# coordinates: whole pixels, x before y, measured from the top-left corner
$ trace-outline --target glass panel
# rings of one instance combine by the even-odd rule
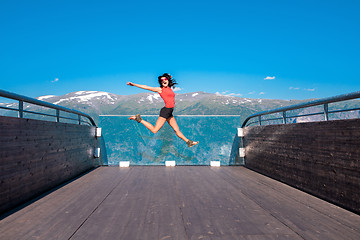
[[[2,108],[7,108],[18,109],[18,107],[19,105],[17,100],[14,100],[6,98],[0,97],[0,116],[18,117],[18,113],[17,111],[4,109]]]
[[[349,100],[336,103],[333,103],[329,104],[329,111],[334,111],[350,109],[359,109],[360,107],[360,100],[359,100],[355,99],[357,100]],[[355,111],[338,112],[329,114],[329,120],[347,119],[351,119],[360,118],[360,111],[358,110],[353,110]]]
[[[167,122],[158,133],[154,134],[142,124],[128,119],[130,116],[100,116],[99,122],[105,142],[109,165],[118,165],[120,161],[130,161],[130,165],[164,165],[166,161],[176,161],[176,165],[210,165],[210,161],[220,161],[222,165],[233,165],[238,164],[235,159],[239,145],[234,142],[238,139],[236,135],[241,122],[239,116],[174,116],[181,131],[188,139],[201,142],[196,146],[189,148],[184,141],[178,138]],[[142,116],[143,119],[155,125],[158,116]]]
[[[321,121],[325,121],[324,110],[323,104],[318,106],[316,106],[304,108],[293,110],[287,112],[287,117],[289,117],[288,122],[289,123],[297,123],[310,122]],[[297,117],[295,116],[300,116],[301,114],[301,117]]]
[[[24,112],[24,118],[31,119],[47,121],[56,121],[56,118],[51,116],[42,115],[40,114],[55,115],[55,111],[56,110],[41,106],[40,106],[33,104],[24,102],[23,106],[23,110],[26,111],[34,112],[36,113],[32,113]],[[37,113],[39,114],[34,114]]]

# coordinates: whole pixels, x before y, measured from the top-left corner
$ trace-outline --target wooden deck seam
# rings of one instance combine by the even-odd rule
[[[238,185],[231,181],[238,177],[245,176],[250,182],[255,183],[254,187],[261,189],[261,185],[267,188],[271,185],[270,190],[276,192],[277,195],[281,195],[287,198],[293,202],[295,195],[291,195],[292,194],[296,194],[295,190],[302,193],[300,194],[304,196],[306,195],[310,197],[310,204],[306,204],[307,199],[302,199],[302,201],[295,201],[295,205],[301,205],[303,209],[307,209],[312,211],[323,219],[328,218],[327,221],[333,221],[333,225],[335,222],[337,227],[340,225],[342,229],[347,229],[346,232],[359,232],[358,224],[351,224],[351,220],[345,220],[346,216],[349,217],[357,222],[358,220],[357,215],[345,209],[336,206],[317,197],[278,181],[263,175],[251,170],[247,169],[247,171],[236,172],[229,168],[223,169],[224,173],[224,179],[228,178],[227,182],[228,182],[234,186]],[[292,221],[292,216],[279,216],[275,218],[282,222],[279,217],[285,221],[290,220],[290,225],[297,229],[300,233],[305,239],[313,238],[315,236],[308,236],[308,232],[303,230],[298,223]],[[324,207],[319,210],[314,207],[314,201],[317,202],[321,201]],[[274,211],[275,216],[279,214],[276,209],[269,208],[270,211]],[[263,178],[256,178],[251,172],[262,177]],[[283,192],[287,190],[291,190],[291,191],[290,195]],[[332,209],[327,214],[326,209],[329,210],[330,207]],[[237,189],[243,193],[239,187]],[[235,172],[235,176],[231,175]],[[330,232],[329,229],[326,231]],[[317,234],[316,230],[314,233]],[[261,199],[258,200],[261,202]]]
[[[305,238],[299,233],[294,229],[283,221],[277,217],[267,209],[263,207],[260,203],[240,189],[238,189],[237,185],[230,181],[229,181],[225,178],[212,169],[210,170],[215,173],[217,175],[222,179],[234,187],[240,192],[247,198],[251,201],[253,202],[267,213],[278,221],[289,229],[302,239],[306,240],[305,239],[307,238]]]
[[[190,239],[187,230],[184,218],[183,211],[181,206],[182,204],[181,205],[181,200],[179,192],[176,186],[175,176],[172,173],[172,180],[176,197],[178,204],[179,209],[182,220],[184,230],[187,240]]]
[[[104,198],[93,210],[85,219],[79,226],[72,234],[68,239],[69,240],[75,235],[78,231],[87,221],[93,214],[103,203],[110,195],[120,184],[121,183],[127,178],[125,177],[121,179],[111,190]],[[132,169],[131,167],[128,172],[127,171],[126,176],[128,176]]]
[[[268,187],[282,195],[284,195],[290,198],[294,201],[301,205],[311,209],[322,215],[332,219],[333,220],[337,222],[341,225],[350,229],[358,231],[360,230],[359,228],[355,228],[355,229],[351,226],[333,217],[332,215],[325,211],[322,211],[314,207],[310,204],[306,204],[305,202],[301,201],[295,197],[291,195],[285,194],[277,188],[272,184],[268,184],[264,182],[258,182],[261,184]],[[325,203],[328,204],[334,204],[311,194],[296,188],[292,186],[272,178],[268,176],[262,174],[255,171],[256,173],[261,175],[277,183],[283,184],[284,185],[288,187],[304,193],[321,200]],[[250,177],[248,173],[245,172],[246,175]],[[346,209],[345,209],[343,210],[350,211]],[[254,170],[249,170],[252,171]],[[342,207],[337,207],[340,208]]]

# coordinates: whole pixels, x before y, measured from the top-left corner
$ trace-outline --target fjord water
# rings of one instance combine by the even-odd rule
[[[99,125],[102,129],[102,134],[105,142],[109,165],[118,165],[120,161],[130,161],[130,165],[164,165],[165,161],[176,161],[176,165],[209,165],[211,161],[220,161],[222,165],[237,165],[236,158],[238,147],[237,129],[241,124],[239,116],[175,116],[181,132],[189,139],[196,141],[200,141],[200,143],[192,148],[188,148],[187,144],[177,136],[167,122],[158,133],[154,134],[140,123],[128,119],[130,116],[110,116],[102,115],[99,119]],[[143,119],[155,125],[158,116],[142,116]]]

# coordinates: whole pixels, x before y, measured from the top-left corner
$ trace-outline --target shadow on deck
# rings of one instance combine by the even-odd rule
[[[129,168],[107,167],[100,167],[52,192],[0,220],[0,239],[121,239],[235,239],[360,239],[360,216],[252,171],[242,167],[223,167],[219,168],[178,166],[174,168],[158,167],[133,167]]]

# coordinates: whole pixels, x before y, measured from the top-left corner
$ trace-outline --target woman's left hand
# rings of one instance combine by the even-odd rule
[[[127,85],[132,86],[133,86],[135,85],[131,82],[127,82]]]

